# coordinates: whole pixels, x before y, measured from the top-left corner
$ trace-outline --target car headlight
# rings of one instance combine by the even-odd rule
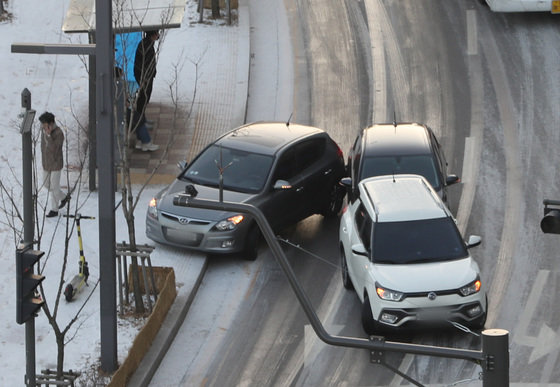
[[[149,216],[155,219],[157,219],[158,214],[157,211],[157,200],[156,198],[152,198],[149,203],[147,212]]]
[[[214,227],[215,230],[221,231],[225,231],[234,230],[238,224],[239,224],[243,221],[244,217],[243,215],[239,214],[230,217],[226,219],[219,221]]]
[[[474,294],[480,291],[481,287],[481,282],[479,278],[476,279],[476,280],[465,286],[460,288],[459,290],[461,295],[466,297],[472,294]]]
[[[383,287],[378,284],[376,284],[376,292],[379,297],[384,300],[392,301],[396,301],[397,302],[402,300],[404,295],[402,292],[400,292],[388,289]]]

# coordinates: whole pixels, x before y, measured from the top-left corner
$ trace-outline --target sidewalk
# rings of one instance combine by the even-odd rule
[[[200,64],[200,77],[197,81],[195,103],[188,122],[181,116],[174,126],[179,129],[175,135],[167,158],[158,170],[156,175],[151,183],[170,183],[178,173],[177,162],[184,160],[190,161],[210,142],[221,134],[245,123],[246,104],[248,89],[249,63],[249,13],[247,4],[248,0],[239,0],[237,24],[216,26],[209,28],[185,28],[181,38],[181,45],[186,48],[204,45],[204,54]],[[146,109],[146,116],[155,122],[154,129],[149,130],[153,142],[161,147],[156,152],[144,152],[136,149],[132,150],[131,172],[138,184],[145,181],[144,177],[152,171],[159,161],[172,131],[174,106],[169,101],[164,101],[153,95]],[[159,70],[153,88],[167,89],[165,74],[160,75]],[[166,96],[170,92],[165,90]],[[167,39],[163,44],[169,43]]]
[[[176,136],[166,160],[152,180],[156,184],[163,184],[173,181],[178,171],[176,165],[179,160],[190,160],[212,140],[227,131],[243,124],[245,119],[248,85],[250,50],[250,26],[248,6],[248,0],[239,0],[237,25],[216,27],[203,32],[217,34],[208,38],[209,44],[205,53],[205,61],[204,72],[211,75],[198,85],[195,106],[189,121],[178,124],[186,129]],[[207,259],[206,255],[187,253],[183,261],[174,266],[176,283],[181,285],[176,298],[150,349],[129,381],[130,386],[148,386],[161,361],[172,342],[186,315],[202,279],[207,266]],[[157,162],[163,153],[163,147],[170,133],[172,108],[156,101],[149,102],[146,115],[156,122],[151,134],[153,143],[160,145],[160,150],[153,152],[144,152],[135,149],[132,158],[132,173],[139,183]],[[187,35],[189,39],[198,39],[195,33]],[[185,46],[189,48],[189,41],[185,41]]]

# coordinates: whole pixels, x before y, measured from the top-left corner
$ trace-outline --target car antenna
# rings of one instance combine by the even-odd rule
[[[393,116],[393,121],[392,123],[395,128],[397,127],[396,115],[396,111],[394,109]]]
[[[286,126],[289,127],[291,118],[292,118],[293,114],[293,112],[292,112],[289,117],[288,121],[286,122]]]

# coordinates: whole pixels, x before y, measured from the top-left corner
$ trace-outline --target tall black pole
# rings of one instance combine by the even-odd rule
[[[26,87],[21,94],[21,103],[24,110],[23,115],[23,121],[21,130],[22,138],[22,169],[23,179],[22,183],[23,193],[24,235],[23,246],[33,246],[34,230],[32,188],[32,135],[31,131],[32,123],[35,115],[31,108],[31,93]],[[36,387],[35,375],[36,371],[35,346],[35,319],[31,318],[25,322],[26,373],[25,378],[25,382],[27,386]]]
[[[88,78],[89,86],[88,109],[88,128],[89,156],[88,160],[89,168],[89,180],[88,178],[89,185],[89,189],[91,192],[95,191],[97,187],[96,174],[97,169],[96,146],[96,89],[95,85],[96,69],[96,59],[95,55],[89,55],[89,71],[90,73]],[[88,34],[90,44],[95,44],[95,31]]]
[[[99,259],[100,281],[100,315],[101,367],[106,373],[111,373],[117,369],[116,278],[115,235],[115,227],[114,204],[115,200],[114,159],[114,146],[113,91],[114,57],[112,25],[112,1],[96,0],[96,111],[97,161],[99,180]]]

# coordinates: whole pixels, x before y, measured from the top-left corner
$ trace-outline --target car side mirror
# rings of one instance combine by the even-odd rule
[[[182,160],[177,163],[177,167],[182,171],[186,168],[188,164],[186,160]]]
[[[339,185],[340,185],[346,189],[348,196],[349,200],[353,203],[359,195],[359,191],[356,186],[356,190],[354,190],[352,184],[353,184],[352,179],[351,177],[344,177],[339,181]]]
[[[468,240],[467,243],[467,249],[480,245],[482,240],[480,236],[475,235],[471,235]]]
[[[451,175],[447,175],[446,180],[446,185],[451,185],[460,182],[460,178],[457,175],[453,174],[449,174]]]
[[[340,182],[341,185],[347,188],[351,188],[352,186],[352,178],[350,177],[345,177],[341,179]]]
[[[362,243],[358,243],[353,245],[352,246],[352,253],[357,255],[361,255],[367,257],[368,255],[368,253]]]
[[[285,180],[279,179],[274,184],[273,189],[276,190],[284,190],[291,189],[292,187],[292,186],[289,182]]]

